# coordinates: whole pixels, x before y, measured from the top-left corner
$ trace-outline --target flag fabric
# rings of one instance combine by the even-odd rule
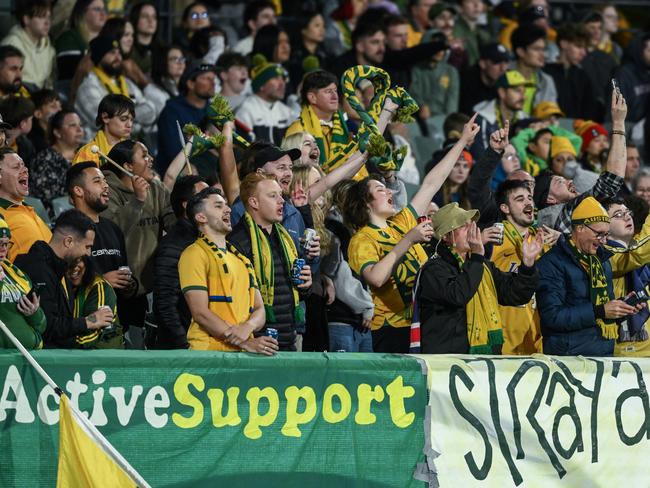
[[[131,487],[145,487],[149,486],[89,421],[70,405],[68,397],[64,393],[60,398],[60,425],[57,488],[106,487],[116,488]]]

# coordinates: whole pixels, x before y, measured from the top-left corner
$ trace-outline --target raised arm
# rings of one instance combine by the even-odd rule
[[[166,171],[163,180],[163,184],[170,192],[172,191],[176,181],[180,174],[187,171],[186,158],[189,158],[189,154],[191,153],[192,144],[191,139],[179,152],[172,161]]]
[[[233,147],[233,140],[234,122],[226,122],[223,127],[222,134],[225,139],[224,143],[219,149],[219,173],[222,185],[229,205],[232,205],[239,195],[240,184]]]
[[[625,126],[625,122],[627,111],[627,107],[625,97],[614,89],[612,93],[611,107],[612,125],[611,146],[607,161],[607,171],[613,173],[624,179],[627,160]]]
[[[464,127],[460,138],[456,143],[440,162],[432,168],[422,181],[421,187],[411,200],[411,205],[419,215],[424,214],[434,196],[439,190],[451,171],[466,145],[470,144],[480,129],[479,125],[475,123],[477,115],[476,112]]]
[[[357,150],[349,157],[347,161],[330,172],[323,178],[309,187],[309,202],[313,203],[328,190],[332,188],[338,183],[343,180],[351,178],[358,172],[365,163],[367,159],[367,153],[361,153]],[[387,97],[385,101],[377,123],[377,127],[382,134],[385,131],[399,105]]]

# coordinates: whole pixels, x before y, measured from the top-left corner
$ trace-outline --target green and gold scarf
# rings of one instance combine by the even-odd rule
[[[588,255],[577,249],[575,244],[570,238],[567,242],[569,247],[587,275],[590,281],[590,295],[591,303],[595,306],[599,306],[608,303],[611,299],[608,292],[607,285],[607,280],[602,263],[596,255]],[[601,330],[602,337],[606,339],[618,339],[618,325],[614,322],[607,319],[596,318],[596,322]]]
[[[243,216],[251,238],[252,262],[254,270],[265,307],[267,323],[275,323],[276,319],[273,307],[275,278],[273,257],[269,240],[265,234],[254,221],[247,211]],[[292,283],[291,268],[298,255],[295,245],[290,235],[281,224],[276,223],[273,230],[277,232],[285,261],[285,267],[293,296],[293,313],[295,324],[301,324],[305,322],[304,312],[299,305],[299,295],[297,289]]]
[[[496,287],[490,270],[487,265],[483,263],[483,274],[477,291],[466,305],[467,327],[469,346],[469,354],[495,354],[493,347],[504,343],[502,323],[498,307],[498,301]],[[464,264],[462,257],[450,249],[461,270]]]

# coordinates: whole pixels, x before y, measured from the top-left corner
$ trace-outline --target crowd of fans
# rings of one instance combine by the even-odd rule
[[[459,0],[453,5],[434,0],[247,1],[241,22],[233,24],[200,0],[186,6],[171,43],[160,34],[157,2],[114,3],[109,17],[104,0],[83,0],[56,6],[55,24],[50,0],[16,1],[16,23],[0,42],[0,198],[1,318],[26,347],[240,350],[272,356],[277,350],[501,354],[650,355],[647,304],[650,292],[650,172],[644,168],[650,88],[650,33],[629,23],[613,5],[601,4],[583,11],[561,10],[553,17],[547,0],[491,3],[478,0]],[[12,347],[8,338],[0,335],[0,347]]]

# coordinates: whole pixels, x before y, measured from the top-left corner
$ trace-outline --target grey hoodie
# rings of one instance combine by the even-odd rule
[[[147,196],[143,203],[136,199],[133,191],[125,186],[114,172],[105,170],[104,174],[110,187],[109,207],[100,215],[111,220],[120,227],[125,237],[129,265],[135,277],[139,282],[138,295],[145,294],[153,289],[153,271],[154,261],[153,257],[159,241],[163,234],[163,229],[169,229],[176,222],[176,218],[171,209],[169,193],[160,183],[151,183]]]

